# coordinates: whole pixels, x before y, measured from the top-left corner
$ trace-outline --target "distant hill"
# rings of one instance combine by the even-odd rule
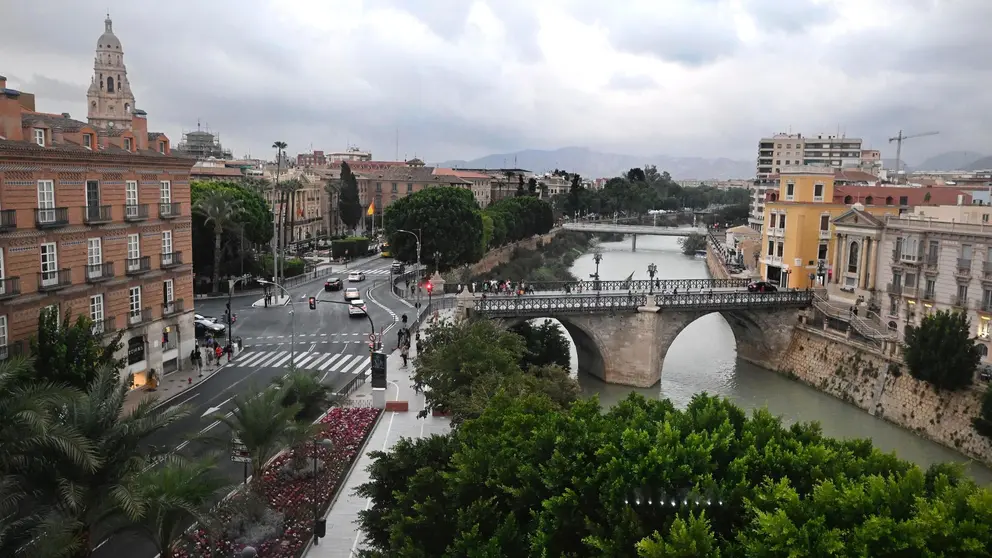
[[[944,171],[965,170],[969,169],[976,162],[986,157],[985,155],[979,153],[966,151],[951,151],[931,157],[919,164],[911,166],[914,171]]]
[[[550,172],[557,168],[577,173],[588,178],[615,177],[634,167],[643,167],[648,164],[656,165],[660,173],[666,171],[675,179],[740,179],[753,178],[755,173],[755,163],[721,158],[712,159],[692,157],[673,157],[662,155],[644,157],[600,152],[581,147],[568,147],[555,150],[526,150],[504,154],[495,154],[468,161],[458,160],[439,163],[441,167],[458,168],[500,168],[515,167],[537,172]]]
[[[963,170],[987,170],[992,169],[992,156],[988,156],[979,159],[966,166]]]

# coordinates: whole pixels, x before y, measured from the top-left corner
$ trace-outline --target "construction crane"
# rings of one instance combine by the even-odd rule
[[[940,133],[936,131],[910,135],[904,135],[901,129],[896,137],[889,138],[889,143],[895,142],[897,143],[896,162],[896,176],[898,177],[901,165],[901,154],[902,144],[904,140],[928,136],[936,135]]]

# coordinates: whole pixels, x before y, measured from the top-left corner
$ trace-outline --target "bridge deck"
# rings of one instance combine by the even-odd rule
[[[578,223],[567,223],[562,226],[563,229],[572,231],[629,234],[655,235],[666,236],[686,236],[693,233],[706,235],[709,231],[704,227],[672,227],[641,225],[630,225],[598,223],[594,224]]]

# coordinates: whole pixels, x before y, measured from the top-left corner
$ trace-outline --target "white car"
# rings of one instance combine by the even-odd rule
[[[348,282],[360,282],[366,280],[366,275],[361,272],[353,272],[348,275]]]
[[[354,299],[350,301],[348,309],[349,316],[362,316],[366,315],[366,306],[364,301],[360,299]]]
[[[344,295],[345,300],[359,299],[360,297],[359,289],[355,288],[346,288]]]
[[[217,318],[205,316],[198,314],[194,314],[194,320],[197,321],[216,322]]]

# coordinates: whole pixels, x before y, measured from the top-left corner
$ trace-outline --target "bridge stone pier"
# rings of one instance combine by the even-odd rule
[[[738,356],[744,360],[769,369],[778,369],[781,359],[789,345],[794,327],[803,318],[805,308],[812,304],[813,293],[806,291],[769,293],[726,292],[648,295],[588,295],[493,297],[463,302],[467,313],[505,320],[508,325],[527,319],[546,317],[559,319],[576,343],[581,368],[609,383],[639,387],[651,387],[659,382],[667,351],[681,331],[700,317],[715,312],[724,316],[735,334]]]

